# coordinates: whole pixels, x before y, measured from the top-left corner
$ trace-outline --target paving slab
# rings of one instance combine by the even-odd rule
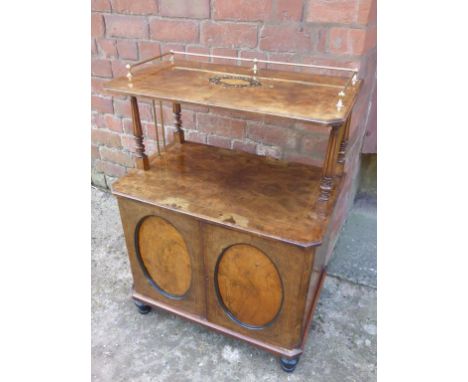
[[[92,188],[92,378],[93,382],[108,381],[117,382],[172,381],[328,381],[376,381],[376,289],[333,277],[327,276],[304,353],[294,373],[288,374],[282,371],[275,357],[248,344],[219,334],[160,310],[154,310],[146,315],[139,315],[130,298],[131,276],[117,204],[111,194]]]
[[[358,196],[345,223],[334,250],[334,254],[328,265],[328,274],[359,284],[366,285],[375,288],[377,287],[377,202],[375,198],[363,195]]]

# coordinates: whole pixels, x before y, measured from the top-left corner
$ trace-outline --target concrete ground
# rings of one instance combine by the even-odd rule
[[[162,311],[154,310],[146,315],[140,315],[130,299],[131,277],[117,205],[111,194],[92,188],[92,381],[132,382],[155,381],[300,381],[376,381],[376,204],[366,198],[359,199],[352,210],[338,242],[318,305],[306,347],[295,372],[290,375],[282,371],[275,357],[238,340],[226,337]]]

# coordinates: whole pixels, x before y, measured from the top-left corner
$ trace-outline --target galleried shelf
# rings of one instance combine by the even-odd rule
[[[179,59],[179,55],[190,56],[219,57],[172,51],[127,67],[127,76],[112,80],[105,86],[109,92],[130,96],[136,147],[136,168],[113,184],[113,192],[118,200],[134,282],[133,297],[140,313],[148,313],[152,306],[163,309],[223,333],[248,342],[280,356],[280,364],[284,371],[292,372],[299,361],[326,273],[327,238],[333,231],[330,219],[341,190],[351,114],[361,84],[355,69],[273,62],[278,65],[296,65],[325,70],[336,75],[323,75],[258,69],[263,60],[220,57],[247,62],[249,66],[220,65]],[[320,125],[329,135],[328,147],[322,168],[280,161],[245,153],[185,141],[181,116],[181,104],[200,105],[285,118]],[[137,98],[152,98],[154,117],[164,101],[172,103],[176,129],[173,142],[166,145],[164,121],[160,121],[162,132],[157,128],[157,153],[148,158],[145,152]]]

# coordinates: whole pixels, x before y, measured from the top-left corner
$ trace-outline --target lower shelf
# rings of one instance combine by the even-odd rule
[[[333,207],[336,191],[319,215],[316,210],[318,200],[321,169],[317,167],[285,162],[242,152],[234,151],[195,143],[187,142],[183,144],[175,144],[160,156],[151,157],[151,167],[148,171],[134,170],[114,183],[112,187],[114,194],[193,216],[217,224],[234,227],[238,229],[305,247],[320,245]],[[337,179],[338,187],[341,179]]]

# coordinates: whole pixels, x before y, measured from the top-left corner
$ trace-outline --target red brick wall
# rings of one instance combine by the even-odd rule
[[[375,0],[119,0],[92,0],[92,139],[93,181],[103,187],[133,166],[133,142],[128,101],[123,97],[112,97],[103,93],[102,84],[110,78],[124,74],[125,63],[134,62],[173,49],[242,57],[251,57],[320,64],[359,65],[365,82],[364,91],[357,106],[352,131],[356,154],[361,150],[363,136],[365,152],[376,152],[375,104],[372,100],[372,93],[375,88],[376,24]],[[183,119],[186,135],[189,140],[254,152],[263,155],[315,164],[322,163],[326,137],[314,126],[301,124],[292,125],[286,121],[272,118],[266,119],[224,111],[184,107]],[[155,151],[155,133],[150,105],[143,101],[140,106],[148,150]],[[165,112],[167,124],[172,123],[172,116],[168,105]]]
[[[332,64],[360,67],[360,76],[366,81],[355,111],[351,129],[352,135],[347,167],[351,179],[356,179],[361,151],[366,131],[371,126],[366,138],[367,151],[374,150],[375,132],[375,102],[371,102],[375,86],[376,58],[376,0],[104,0],[92,0],[92,131],[93,183],[107,187],[114,178],[123,175],[133,164],[134,141],[132,137],[129,102],[125,97],[112,97],[103,93],[102,84],[111,78],[125,74],[124,65],[173,49],[232,56],[322,64]],[[316,126],[273,118],[262,118],[235,112],[183,106],[183,121],[187,139],[213,145],[243,150],[272,157],[321,165],[326,145],[326,137]],[[142,100],[140,108],[147,149],[151,152],[155,149],[155,131],[150,104]],[[345,196],[341,201],[336,224],[341,224],[354,191],[353,182],[349,181]],[[171,125],[173,118],[169,104],[164,111],[166,123]]]

